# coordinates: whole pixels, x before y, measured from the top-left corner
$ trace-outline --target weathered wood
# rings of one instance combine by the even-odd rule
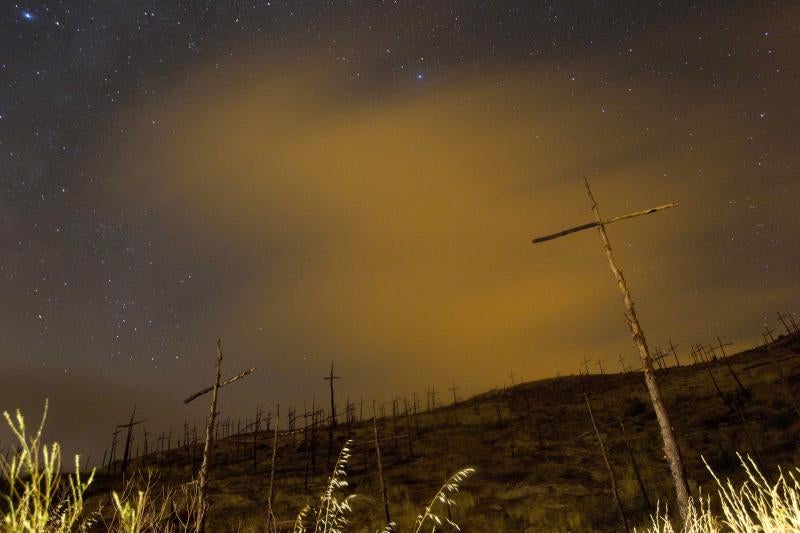
[[[601,435],[596,424],[588,397],[589,396],[584,392],[584,397],[598,444],[602,456],[608,473],[611,490],[614,497],[626,532],[630,531],[626,515],[618,491],[613,469],[609,461]]]
[[[221,348],[221,339],[217,340],[217,352],[215,368],[215,382],[211,389],[212,393],[212,398],[206,428],[206,435],[202,462],[200,470],[198,483],[199,489],[200,507],[197,518],[197,531],[204,532],[205,521],[208,505],[207,488],[210,464],[211,448],[213,444],[213,434],[216,415],[218,392],[220,387],[221,375],[221,368],[223,356]]]
[[[731,343],[723,344],[719,336],[717,336],[718,345],[721,351],[723,360],[726,365],[729,372],[734,379],[743,395],[747,398],[751,397],[750,396],[750,391],[743,385],[738,376],[735,372],[729,360],[725,351],[724,346],[732,344]]]
[[[334,380],[341,379],[341,376],[334,376],[334,363],[332,360],[329,376],[325,377],[324,380],[329,381],[330,391],[330,402],[331,406],[330,411],[330,420],[328,426],[328,445],[326,463],[329,469],[333,450],[334,433],[337,421],[335,400],[334,393]]]
[[[676,363],[676,367],[681,367],[680,362],[678,358],[676,350],[677,346],[673,345],[671,339],[669,339],[670,351],[673,355]]]
[[[453,406],[457,405],[458,401],[456,391],[457,393],[458,388],[453,384],[449,390],[452,392],[453,398]]]
[[[278,404],[276,408],[276,419],[274,433],[272,456],[268,489],[268,498],[267,496],[268,511],[267,515],[268,519],[268,532],[277,532],[275,518],[273,510],[273,484],[275,472],[275,468],[277,453],[277,448],[279,429],[279,421],[280,405]]]
[[[219,384],[219,387],[225,386],[245,377],[250,374],[257,370],[256,366],[244,371],[237,375],[230,378]],[[200,396],[212,391],[214,388],[214,384],[204,389],[193,394],[184,400],[184,403],[187,404]]]
[[[112,442],[110,450],[108,463],[107,468],[107,475],[110,475],[116,456],[116,449],[118,437],[120,430],[118,424],[112,434]]]
[[[648,512],[652,512],[653,508],[646,489],[641,476],[638,464],[635,457],[632,447],[628,439],[623,421],[620,417],[618,420],[626,449],[640,489],[640,495],[642,496],[643,502]]]
[[[383,471],[377,426],[376,416],[375,401],[373,401],[372,409],[373,413],[373,424],[374,442],[376,453],[380,486],[384,510],[384,515],[386,526],[390,526],[392,524],[390,515],[387,490]]]
[[[631,218],[650,214],[670,208],[677,207],[678,203],[667,204],[641,211],[634,212],[629,214],[618,216],[604,221],[598,220],[577,226],[548,235],[532,239],[532,243],[536,244],[588,229],[605,226],[612,223]]]
[[[134,421],[136,409],[135,405],[131,415],[130,420],[128,424],[119,425],[118,428],[127,428],[127,432],[121,468],[121,471],[123,475],[125,474],[129,465],[131,459],[130,454],[132,439],[132,428],[136,425],[143,423],[145,420]]]
[[[584,176],[584,183],[591,207],[596,219],[594,223],[587,224],[533,240],[535,244],[590,228],[597,228],[609,266],[616,280],[623,299],[625,314],[634,342],[639,350],[645,382],[655,411],[664,447],[664,451],[668,461],[675,486],[677,502],[681,517],[685,519],[688,513],[689,497],[689,488],[683,462],[671,422],[663,402],[644,333],[639,323],[631,296],[622,272],[617,265],[605,228],[607,224],[626,219],[657,212],[669,208],[676,207],[678,203],[672,203],[642,211],[603,220],[587,179]]]

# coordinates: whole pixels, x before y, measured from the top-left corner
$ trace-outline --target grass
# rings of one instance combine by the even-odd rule
[[[795,468],[786,475],[781,471],[776,482],[769,482],[759,469],[754,460],[749,457],[745,459],[739,456],[741,466],[746,475],[745,481],[737,486],[729,479],[723,481],[706,465],[717,485],[717,495],[716,499],[701,497],[692,503],[686,522],[681,526],[674,526],[667,513],[657,513],[651,519],[651,527],[645,530],[649,533],[715,533],[719,532],[746,533],[758,532],[767,533],[782,533],[800,531],[800,469]]]
[[[18,451],[8,463],[2,463],[6,506],[1,515],[2,532],[58,532],[87,531],[94,523],[100,523],[108,531],[123,533],[153,532],[174,533],[194,531],[194,517],[201,506],[196,483],[183,484],[178,488],[156,488],[157,474],[150,472],[129,478],[122,493],[112,492],[111,518],[104,518],[102,509],[92,510],[85,505],[84,495],[93,480],[94,471],[85,480],[81,477],[79,456],[75,456],[75,474],[60,474],[61,453],[59,444],[43,444],[42,433],[48,407],[46,403],[42,421],[33,435],[28,437],[24,417],[17,411],[14,419],[5,411],[4,416],[19,443]],[[674,525],[665,509],[653,515],[647,533],[740,533],[753,532],[774,533],[800,530],[800,469],[795,468],[787,473],[780,471],[776,481],[770,483],[753,459],[738,457],[746,480],[737,486],[729,479],[722,481],[706,463],[706,468],[716,482],[717,497],[700,498],[692,502],[688,518],[682,526]],[[347,470],[352,442],[348,441],[342,449],[316,508],[305,506],[296,517],[292,529],[296,533],[344,533],[355,494],[343,495],[348,487]],[[453,496],[459,492],[461,484],[476,471],[465,467],[449,477],[417,517],[414,523],[403,528],[394,523],[384,526],[383,533],[398,531],[433,532],[446,528],[459,532],[460,526],[451,519],[451,511],[456,504]],[[571,528],[581,528],[584,524],[575,520],[575,513],[567,512],[565,518]],[[314,526],[307,526],[304,522],[314,515]]]
[[[61,473],[61,451],[59,443],[43,444],[42,435],[47,413],[47,402],[42,419],[34,435],[28,436],[24,418],[18,410],[13,420],[7,411],[3,413],[20,446],[10,462],[0,461],[0,469],[3,475],[5,508],[0,509],[0,533],[67,533],[75,531],[89,531],[94,524],[101,525],[104,530],[116,533],[188,533],[196,530],[196,517],[201,508],[198,484],[194,481],[181,485],[177,488],[157,486],[158,474],[150,470],[145,474],[139,473],[128,480],[121,492],[112,491],[110,497],[112,505],[109,513],[102,508],[91,509],[85,504],[84,495],[94,479],[94,469],[85,481],[81,477],[79,456],[75,455],[75,473],[66,476]],[[348,525],[354,493],[343,497],[339,493],[348,487],[346,467],[351,456],[349,440],[342,449],[316,509],[306,506],[298,514],[291,529],[296,533],[343,533]],[[459,491],[460,484],[475,471],[466,467],[452,475],[437,492],[413,525],[413,533],[420,533],[430,526],[433,533],[445,523],[457,531],[461,528],[452,519],[439,516],[434,508],[439,504],[449,511],[456,503],[451,496]],[[384,532],[399,531],[396,523],[385,525]],[[315,517],[314,526],[306,526],[305,521],[312,513]],[[267,520],[267,531],[274,531],[274,521]]]
[[[51,445],[43,444],[42,435],[48,405],[46,401],[41,422],[34,434],[28,439],[24,416],[17,410],[13,419],[7,411],[2,414],[18,442],[18,449],[9,462],[4,459],[0,460],[0,470],[3,474],[5,507],[0,515],[0,528],[5,532],[27,532],[36,533],[45,531],[55,533],[86,530],[92,523],[92,518],[85,515],[84,495],[94,476],[93,471],[85,480],[81,478],[80,457],[75,455],[75,473],[67,476],[61,475],[61,450],[58,442]]]

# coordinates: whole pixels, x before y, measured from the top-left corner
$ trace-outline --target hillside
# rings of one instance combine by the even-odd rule
[[[653,413],[640,372],[618,374],[571,376],[524,383],[501,390],[495,390],[426,412],[424,400],[416,415],[403,416],[403,399],[398,402],[401,415],[393,422],[391,405],[386,406],[387,416],[378,421],[391,515],[404,532],[449,474],[467,465],[477,468],[476,474],[464,482],[451,516],[466,531],[605,531],[621,529],[618,511],[609,487],[608,476],[592,428],[583,392],[587,394],[614,468],[623,506],[632,525],[643,524],[658,501],[671,503],[673,492]],[[800,390],[800,338],[783,336],[766,348],[749,350],[712,361],[658,370],[659,383],[681,446],[694,495],[701,484],[708,493],[714,486],[702,458],[721,476],[739,476],[737,451],[759,458],[768,473],[800,464],[800,420],[791,403]],[[266,502],[273,433],[263,431],[222,438],[215,445],[211,474],[210,531],[264,530]],[[315,501],[323,490],[328,476],[328,428],[318,428],[315,456],[316,472],[304,486],[306,463],[311,461],[300,417],[295,434],[279,433],[274,487],[276,519],[286,529],[302,506]],[[382,509],[371,420],[365,418],[350,425],[352,457],[347,468],[350,491],[357,494],[353,504],[352,531],[376,531],[382,527]],[[157,469],[162,483],[178,484],[191,478],[192,452],[182,446],[162,455],[135,459],[128,471],[149,467]],[[104,498],[98,495],[121,486],[120,475],[100,476],[94,487],[94,502]],[[348,425],[340,421],[335,433],[331,464],[348,436]],[[637,463],[650,506],[646,504],[633,469],[632,457]],[[194,467],[199,467],[201,449],[195,452]],[[748,393],[743,393],[734,378],[734,373]],[[723,402],[713,382],[726,397]],[[619,421],[624,423],[625,439]]]

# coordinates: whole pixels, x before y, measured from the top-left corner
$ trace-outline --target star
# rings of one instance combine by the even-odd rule
[[[33,21],[35,18],[34,16],[30,11],[26,10],[21,10],[21,15],[25,20],[29,21]]]
[[[418,72],[415,77],[417,80],[424,80],[424,73]]]

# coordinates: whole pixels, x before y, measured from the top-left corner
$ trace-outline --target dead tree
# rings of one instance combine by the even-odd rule
[[[117,425],[112,435],[112,441],[107,468],[107,475],[110,475],[113,464],[115,460],[116,446],[117,446],[118,436],[120,432],[119,425]]]
[[[380,486],[382,496],[386,526],[391,527],[392,522],[390,516],[387,491],[383,470],[379,441],[376,416],[375,402],[374,399],[372,408],[373,412],[373,424],[374,442],[376,453]]]
[[[666,371],[667,367],[665,360],[666,354],[657,348],[653,357],[654,362],[656,363],[661,370]]]
[[[671,339],[669,339],[670,351],[675,359],[676,367],[680,368],[680,362],[678,358],[676,350],[677,346],[673,345]]]
[[[394,444],[394,448],[395,452],[399,454],[398,449],[399,448],[398,441],[398,437],[396,421],[398,414],[398,401],[396,397],[392,401],[392,420],[391,418],[392,426],[392,431]]]
[[[303,437],[303,448],[305,461],[304,478],[304,490],[308,489],[309,470],[310,464],[310,455],[309,432],[309,419],[313,413],[308,411],[305,402],[303,416],[304,420]]]
[[[764,335],[768,338],[771,343],[775,343],[775,338],[773,335],[773,330],[766,324],[763,325],[764,331]]]
[[[585,371],[585,375],[588,376],[590,373],[588,363],[591,361],[585,356],[584,355],[583,362],[583,363]]]
[[[723,344],[719,336],[717,336],[718,345],[721,351],[723,361],[724,361],[731,375],[734,379],[745,398],[749,398],[750,394],[749,390],[744,387],[729,361],[726,353],[724,347],[733,344],[731,343]]]
[[[598,444],[602,456],[608,473],[611,490],[616,502],[625,531],[628,532],[629,528],[627,518],[619,495],[613,470],[608,458],[603,441],[595,421],[588,396],[585,392],[584,397]]]
[[[330,391],[330,401],[331,405],[330,412],[330,419],[328,427],[328,441],[327,462],[329,468],[333,447],[334,433],[336,426],[336,409],[334,393],[334,380],[341,379],[341,376],[334,376],[334,363],[332,360],[329,376],[325,377],[324,380],[329,381]]]
[[[502,413],[499,398],[499,394],[497,393],[495,394],[494,395],[494,403],[497,420],[498,425],[502,424]]]
[[[728,398],[723,392],[720,388],[716,380],[711,366],[707,366],[707,370],[712,381],[714,387],[718,395],[732,415],[735,414],[736,410],[734,406]]]
[[[776,311],[778,319],[784,327],[787,333],[787,336],[792,336],[797,334],[798,330],[797,325],[791,315],[784,315],[780,312]],[[789,321],[787,324],[787,319]]]
[[[208,508],[207,487],[208,483],[211,455],[211,449],[213,445],[213,435],[217,410],[218,391],[221,387],[232,383],[254,372],[256,368],[249,369],[221,383],[221,369],[223,354],[221,348],[221,340],[218,338],[215,371],[215,380],[213,385],[193,394],[183,401],[187,404],[205,393],[212,392],[212,396],[206,428],[206,435],[203,454],[203,458],[200,470],[198,482],[200,503],[196,519],[196,530],[203,533],[205,524],[205,519]]]
[[[624,424],[621,418],[618,419],[621,430],[621,432],[632,467],[640,489],[640,493],[646,508],[648,511],[652,511],[652,506],[641,476],[638,464],[635,458],[632,447],[629,442],[627,436]]]
[[[788,398],[794,410],[800,418],[800,407],[792,389],[790,382],[786,377],[780,364],[774,356],[770,345],[766,343],[765,349],[771,362],[775,368],[784,387]]]
[[[129,465],[131,457],[130,457],[132,438],[132,430],[134,426],[143,423],[145,420],[134,421],[136,409],[135,405],[129,422],[130,423],[117,426],[121,429],[127,427],[127,431],[121,469],[122,474],[125,474]]]
[[[296,448],[296,443],[295,424],[297,417],[295,413],[295,408],[289,408],[289,412],[287,417],[288,421],[288,429],[292,437],[292,449]]]
[[[312,476],[316,474],[316,459],[317,437],[317,429],[318,411],[315,405],[315,400],[316,399],[312,398],[312,425],[311,448],[311,468]]]
[[[597,228],[609,266],[616,280],[623,297],[626,318],[634,341],[639,351],[646,385],[656,414],[664,447],[665,454],[668,460],[676,492],[676,497],[681,517],[685,519],[688,511],[689,497],[689,488],[683,462],[673,428],[663,402],[644,333],[639,323],[631,296],[622,272],[616,263],[606,231],[606,225],[619,221],[649,214],[676,207],[678,203],[672,203],[653,208],[603,220],[599,212],[598,205],[591,191],[588,180],[584,176],[584,182],[594,216],[595,221],[532,240],[535,244],[591,228]]]
[[[404,415],[406,422],[407,442],[408,444],[409,458],[413,458],[414,454],[413,447],[413,436],[411,424],[411,415],[408,403],[405,397],[403,401],[404,405]]]
[[[268,506],[268,531],[277,531],[275,518],[273,510],[273,482],[274,478],[277,453],[277,448],[279,429],[279,421],[280,405],[278,404],[276,408],[276,421],[274,431],[274,435],[271,466],[268,489],[268,496],[267,500]]]

